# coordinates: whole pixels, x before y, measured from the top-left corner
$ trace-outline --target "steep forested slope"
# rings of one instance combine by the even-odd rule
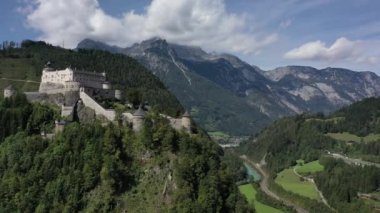
[[[171,128],[168,121],[160,116],[158,111],[148,114],[141,132],[132,132],[130,128],[111,124],[104,126],[99,122],[88,124],[70,123],[62,132],[57,134],[51,139],[41,137],[39,133],[43,129],[49,132],[54,122],[55,110],[49,106],[41,104],[31,104],[21,95],[0,101],[1,120],[2,124],[0,144],[0,212],[20,212],[120,212],[124,211],[133,212],[249,212],[246,202],[238,192],[235,182],[235,176],[222,160],[223,150],[203,135],[189,135],[184,132],[178,132]]]

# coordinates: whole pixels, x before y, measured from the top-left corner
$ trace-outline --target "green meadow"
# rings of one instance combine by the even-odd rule
[[[323,171],[324,170],[324,166],[320,164],[318,160],[317,160],[315,161],[314,161],[304,164],[303,161],[298,163],[298,164],[295,168],[298,173],[302,175],[305,174],[311,174],[317,172]]]
[[[277,174],[277,176],[275,180],[275,183],[279,185],[288,191],[302,196],[317,200],[320,200],[320,196],[315,187],[315,184],[311,182],[302,180],[294,172],[292,166],[292,168],[286,169]]]
[[[380,134],[370,134],[364,137],[360,137],[356,135],[346,132],[342,132],[344,133],[327,133],[327,135],[337,140],[347,142],[353,141],[356,142],[368,142],[380,140]]]
[[[259,213],[281,213],[284,212],[280,210],[264,204],[256,200],[256,196],[257,192],[255,188],[251,185],[253,184],[245,184],[239,186],[239,190],[246,198],[249,204],[254,206],[256,212]]]

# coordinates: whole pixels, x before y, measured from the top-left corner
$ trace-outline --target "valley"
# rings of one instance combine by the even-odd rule
[[[379,188],[378,181],[380,177],[380,168],[376,160],[379,149],[379,140],[376,136],[379,132],[380,110],[380,98],[370,98],[341,109],[330,115],[323,117],[319,114],[309,115],[305,114],[278,120],[260,133],[257,137],[244,143],[235,150],[248,156],[244,159],[250,158],[257,162],[265,160],[263,165],[252,163],[262,173],[264,167],[267,172],[267,182],[261,182],[262,190],[278,200],[287,201],[304,209],[308,212],[375,212],[378,207],[375,197],[366,194],[376,193]],[[365,142],[361,140],[352,140],[353,135],[359,138],[371,138]],[[362,159],[351,157],[356,156],[372,156],[375,158]],[[347,141],[335,135],[352,137]],[[266,184],[269,188],[264,187]]]
[[[41,73],[38,69],[46,58],[52,58],[59,69],[72,63],[79,67],[98,70],[107,67],[109,81],[126,94],[132,111],[137,109],[141,102],[148,102],[154,110],[150,113],[141,133],[122,123],[105,125],[97,122],[105,122],[94,118],[92,123],[82,119],[81,115],[62,132],[49,137],[39,136],[42,131],[50,133],[56,128],[53,124],[59,110],[45,103],[29,103],[21,97],[2,103],[2,126],[7,127],[1,131],[0,155],[2,159],[15,157],[1,149],[13,150],[26,141],[41,141],[41,151],[50,157],[52,149],[62,149],[44,143],[50,140],[57,144],[59,140],[65,141],[62,145],[73,141],[71,134],[84,138],[96,130],[100,138],[91,138],[91,143],[84,142],[79,146],[91,149],[92,143],[112,141],[118,144],[113,152],[107,144],[99,145],[98,149],[113,153],[102,155],[102,161],[94,163],[97,169],[90,174],[97,178],[94,183],[83,166],[79,169],[87,179],[87,190],[78,195],[87,197],[76,205],[69,204],[64,196],[58,203],[50,204],[42,196],[44,192],[36,192],[35,202],[45,206],[29,206],[13,202],[0,206],[3,209],[24,208],[53,208],[93,209],[97,206],[110,209],[139,211],[144,204],[144,211],[150,212],[155,210],[164,211],[171,209],[208,209],[211,202],[216,202],[211,206],[230,210],[237,208],[244,212],[255,210],[259,212],[354,212],[360,209],[364,212],[370,212],[377,208],[376,193],[379,174],[379,98],[369,98],[350,105],[330,114],[314,113],[306,113],[278,119],[264,129],[264,119],[273,119],[262,113],[260,132],[248,137],[220,130],[213,120],[205,130],[195,124],[190,126],[193,132],[190,136],[186,133],[179,130],[173,130],[173,124],[160,117],[177,116],[183,114],[185,108],[150,71],[128,56],[120,55],[94,50],[67,51],[48,46],[42,43],[27,43],[26,48],[13,50],[13,56],[19,54],[21,59],[5,60],[1,62],[6,69],[0,67],[1,81],[5,85],[12,84],[19,91],[33,91],[38,84]],[[201,64],[189,64],[178,58],[186,48],[181,46],[175,46],[178,52],[172,50],[170,57],[177,68],[181,68],[182,75],[190,86],[199,85],[196,81],[189,81],[192,77],[201,78],[189,69],[203,69]],[[234,129],[230,125],[236,125],[233,121],[241,116],[249,120],[244,111],[222,118],[217,114],[229,104],[222,103],[215,107],[215,116],[226,129]],[[52,184],[58,184],[57,179],[64,178],[67,184],[82,185],[71,182],[57,172],[52,179],[44,180]],[[190,111],[195,121],[204,115],[199,105]],[[18,175],[18,170],[14,171],[0,161],[0,165],[9,176]],[[235,89],[237,99],[242,100],[237,86],[229,85],[221,89]],[[353,185],[344,176],[362,180],[361,184]],[[104,169],[113,169],[113,177],[104,176]],[[0,184],[4,189],[17,191],[17,185],[6,186]],[[229,187],[223,190],[213,182],[212,177],[220,184],[225,184]],[[221,191],[217,198],[211,197],[210,190]],[[105,194],[108,200],[104,203],[99,200],[100,194]],[[224,159],[232,149],[235,156],[228,160]],[[119,179],[118,175],[129,178],[135,182],[129,182]],[[92,57],[102,57],[102,63],[95,63]],[[25,59],[21,58],[25,51],[31,54]],[[240,120],[244,128],[236,127],[241,130],[250,127]],[[75,151],[79,147],[71,146],[67,150]],[[92,158],[83,161],[84,165],[92,162]],[[26,165],[27,171],[35,168],[31,165]],[[212,82],[221,82],[223,78],[216,78]],[[209,139],[216,140],[224,150]],[[30,153],[30,149],[26,146],[23,152]],[[83,153],[70,157],[81,158]],[[195,199],[186,199],[191,193]],[[160,48],[168,44],[161,41]],[[178,183],[184,188],[178,191]],[[59,159],[65,161],[65,157],[60,155]],[[232,123],[223,123],[230,118]],[[68,163],[66,169],[71,168],[72,164]],[[66,62],[62,63],[61,57],[65,58]],[[38,158],[39,154],[29,154]],[[275,76],[272,81],[282,77]],[[231,60],[231,56],[222,56]],[[201,85],[205,90],[209,86]],[[103,103],[112,107],[112,103]],[[16,118],[17,122],[12,122],[12,118]],[[109,161],[116,164],[104,164]],[[5,182],[8,176],[2,176]],[[211,106],[208,101],[204,106]],[[6,196],[13,197],[12,192]],[[24,178],[29,178],[29,172]],[[116,184],[128,184],[123,186]],[[129,168],[131,173],[126,172]]]
[[[251,213],[380,213],[380,0],[229,0],[24,0],[0,2],[0,207],[0,213]]]

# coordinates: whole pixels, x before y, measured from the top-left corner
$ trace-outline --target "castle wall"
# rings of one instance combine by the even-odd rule
[[[61,116],[63,117],[67,117],[71,115],[74,111],[74,107],[72,106],[63,106],[62,104],[61,111]]]
[[[4,90],[4,98],[9,98],[15,95],[16,93],[16,91],[12,90],[6,90],[8,89]]]
[[[64,87],[64,91],[67,92],[75,91],[79,91],[80,87],[80,83],[78,82],[71,81],[67,81],[66,83],[65,81]]]
[[[102,115],[111,121],[114,121],[116,114],[115,110],[109,110],[105,109],[94,100],[88,95],[87,95],[83,89],[81,89],[80,92],[80,97],[84,105],[94,110],[96,115]]]
[[[163,117],[169,120],[170,124],[174,129],[179,131],[184,129],[188,132],[191,132],[191,122],[190,118],[186,117],[180,118],[173,118],[167,115],[161,114],[159,114]]]
[[[136,132],[141,130],[144,124],[144,118],[142,117],[135,117],[137,116],[133,117],[133,130],[136,131]]]
[[[24,92],[24,94],[25,94],[28,101],[31,102],[40,102],[47,99],[47,95],[42,93],[36,92]]]

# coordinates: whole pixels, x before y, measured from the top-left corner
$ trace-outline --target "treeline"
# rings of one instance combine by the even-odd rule
[[[55,69],[64,69],[68,67],[97,72],[106,72],[108,80],[117,88],[124,90],[125,93],[130,101],[135,103],[146,102],[153,106],[157,106],[160,111],[173,116],[180,115],[184,111],[178,100],[168,91],[161,81],[135,60],[127,56],[119,54],[114,54],[103,51],[93,50],[67,50],[59,47],[55,47],[44,42],[36,42],[28,40],[22,42],[21,48],[8,48],[0,51],[0,58],[11,58],[21,63],[27,63],[32,69],[24,71],[27,72],[33,72],[32,75],[40,77],[45,64],[50,61]]]
[[[52,140],[43,139],[39,134],[27,134],[26,130],[28,125],[26,120],[20,123],[23,128],[19,128],[16,134],[12,134],[0,143],[0,212],[12,212],[16,211],[27,212],[118,212],[128,210],[132,204],[123,202],[132,194],[141,206],[137,207],[143,211],[149,207],[171,212],[251,212],[247,203],[239,193],[234,181],[234,175],[222,160],[223,150],[202,134],[191,136],[184,132],[178,132],[171,128],[169,121],[163,118],[157,112],[148,115],[141,132],[135,133],[129,128],[111,124],[105,127],[98,123],[82,125],[77,123],[68,124],[62,133],[57,134]],[[130,191],[136,190],[137,186],[148,181],[146,173],[153,168],[158,171],[166,169],[172,172],[173,178],[168,185],[173,185],[172,190],[168,191],[171,202],[165,204],[163,200],[159,207],[153,206],[145,199],[149,196],[153,196],[160,200],[161,190],[151,194],[148,188],[135,193]],[[20,105],[8,105],[4,110],[11,110],[13,106],[17,107]],[[151,181],[164,183],[162,179],[157,177]]]
[[[280,196],[282,198],[284,198],[306,209],[311,213],[322,213],[320,212],[326,213],[330,213],[335,212],[329,208],[324,204],[314,199],[312,199],[302,196],[298,194],[287,191],[283,188],[275,183],[274,181],[270,181],[269,183],[270,185],[270,189]]]
[[[341,160],[337,161],[330,158],[324,158],[322,162],[325,168],[323,172],[317,173],[315,180],[319,188],[328,200],[330,204],[338,209],[342,212],[372,212],[368,206],[364,205],[364,201],[358,199],[358,193],[369,193],[380,189],[380,168],[366,166],[364,167],[348,165]]]
[[[309,115],[305,114],[281,119],[275,122],[270,126],[263,130],[254,140],[244,143],[238,148],[239,152],[247,155],[258,162],[265,156],[267,167],[273,178],[280,171],[291,166],[296,164],[296,160],[302,159],[308,162],[319,159],[329,151],[357,155],[370,160],[377,160],[380,153],[379,141],[375,141],[366,143],[348,143],[338,141],[326,135],[326,133],[333,132],[349,132],[361,136],[365,136],[371,133],[379,133],[380,115],[380,98],[369,98],[344,108],[329,116],[325,116],[321,114]],[[358,192],[372,192],[379,189],[380,177],[380,169],[373,167],[357,167],[339,162],[332,159],[328,160],[325,159],[320,162],[325,165],[325,171],[317,174],[317,183],[326,198],[331,205],[339,211],[346,212],[359,212],[359,209],[366,209],[370,207],[357,197]],[[280,187],[274,184],[273,186],[276,191],[289,196],[293,196],[294,200],[302,200],[307,203],[304,198],[298,198],[285,191]],[[314,210],[318,210],[319,206],[315,206]]]
[[[335,132],[341,132],[346,131],[359,136],[365,136],[371,133],[380,133],[380,98],[368,98],[344,108],[333,114],[332,117],[345,117],[330,128]]]
[[[10,98],[6,98],[0,101],[0,141],[4,140],[8,136],[16,133],[20,131],[25,131],[29,134],[39,134],[43,131],[48,131],[52,129],[54,125],[54,120],[59,117],[59,112],[53,108],[48,106],[48,105],[37,103],[32,104],[28,102],[24,94],[19,93],[15,96]]]
[[[296,165],[296,160],[303,159],[308,162],[318,159],[321,154],[325,152],[325,150],[330,150],[334,148],[338,142],[331,138],[320,133],[316,127],[312,123],[306,122],[308,116],[304,115],[299,115],[295,117],[284,118],[277,121],[272,125],[261,132],[255,140],[255,142],[250,141],[243,144],[239,149],[239,150],[257,161],[266,155],[267,166],[270,171],[276,173],[292,165]]]

